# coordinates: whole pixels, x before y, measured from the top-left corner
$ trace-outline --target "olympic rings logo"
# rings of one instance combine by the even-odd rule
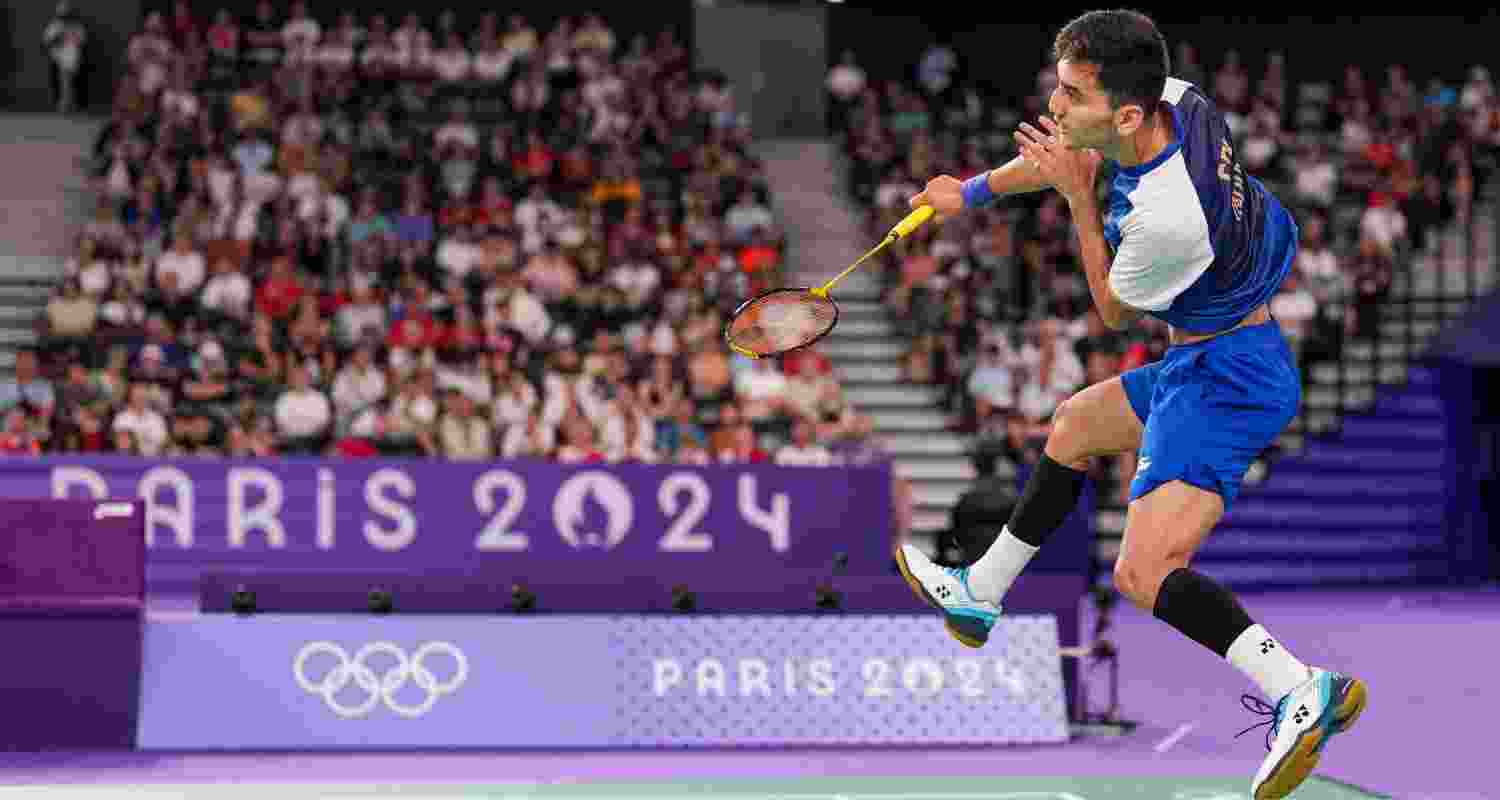
[[[429,712],[441,696],[455,692],[467,680],[469,668],[466,656],[459,648],[447,642],[437,641],[425,643],[409,656],[396,644],[386,641],[373,642],[362,647],[352,657],[341,647],[329,641],[314,641],[303,646],[295,658],[293,670],[297,684],[305,691],[322,697],[327,707],[340,717],[350,719],[366,716],[381,702],[390,710],[403,717],[416,718]],[[445,681],[440,681],[426,663],[427,658],[434,655],[446,656],[454,662],[454,673]],[[319,655],[329,655],[337,662],[317,679],[307,673],[309,659]],[[422,701],[412,705],[397,701],[396,696],[409,680],[424,692]],[[357,703],[344,703],[337,695],[352,682],[368,695]],[[378,675],[366,662],[378,655],[388,655],[395,662]]]

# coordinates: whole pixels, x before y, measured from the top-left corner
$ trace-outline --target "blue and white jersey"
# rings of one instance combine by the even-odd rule
[[[1196,86],[1169,77],[1162,97],[1171,109],[1177,140],[1151,161],[1132,167],[1118,166],[1111,187],[1103,229],[1114,254],[1109,276],[1110,286],[1122,302],[1190,333],[1214,333],[1228,329],[1274,296],[1293,264],[1299,233],[1292,216],[1258,180],[1245,174],[1236,157],[1231,134],[1221,114]]]

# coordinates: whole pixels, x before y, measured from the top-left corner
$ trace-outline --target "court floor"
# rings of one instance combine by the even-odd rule
[[[1250,800],[1246,776],[1206,777],[953,777],[819,777],[767,780],[718,780],[673,782],[446,784],[306,784],[234,783],[137,786],[100,784],[0,787],[0,797],[41,797],[50,800],[103,800],[107,798],[164,800],[171,797],[186,800],[309,800],[313,798],[427,800],[615,800],[701,800],[711,798],[741,800],[1127,800]],[[1292,800],[1362,800],[1385,797],[1314,775],[1292,796]]]

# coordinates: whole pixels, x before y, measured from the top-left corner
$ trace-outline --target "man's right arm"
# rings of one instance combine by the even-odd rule
[[[988,179],[990,190],[998,197],[1040,191],[1051,187],[1034,165],[1021,156],[1017,156],[1002,166],[990,171]]]

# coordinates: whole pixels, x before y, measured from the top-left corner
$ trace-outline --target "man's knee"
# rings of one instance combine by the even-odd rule
[[[1158,592],[1167,575],[1176,568],[1184,565],[1175,563],[1171,560],[1152,560],[1120,557],[1116,562],[1113,573],[1114,583],[1117,589],[1137,607],[1149,613],[1154,610]]]
[[[1085,455],[1086,422],[1081,417],[1078,410],[1078,394],[1073,394],[1063,401],[1052,414],[1051,429],[1048,439],[1047,452],[1052,458],[1065,466],[1082,471],[1087,470],[1090,463],[1089,457]]]

